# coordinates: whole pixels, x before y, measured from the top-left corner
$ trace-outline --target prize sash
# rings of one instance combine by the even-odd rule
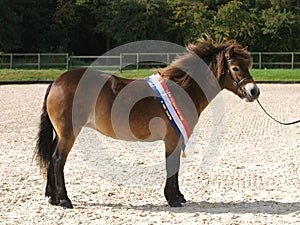
[[[168,119],[172,126],[173,127],[180,138],[183,138],[183,143],[182,148],[183,152],[182,157],[186,157],[185,150],[186,145],[190,136],[191,136],[191,131],[188,125],[186,120],[176,102],[172,94],[166,84],[164,80],[159,73],[155,73],[157,74],[152,75],[146,79],[149,85],[152,89],[157,97]]]

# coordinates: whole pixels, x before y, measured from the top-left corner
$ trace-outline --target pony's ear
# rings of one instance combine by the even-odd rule
[[[232,46],[230,46],[226,48],[225,51],[225,57],[227,61],[228,59],[229,61],[230,57],[231,59],[234,53],[234,48],[236,47]]]

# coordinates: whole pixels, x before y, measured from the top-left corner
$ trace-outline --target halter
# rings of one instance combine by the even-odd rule
[[[246,97],[246,95],[245,88],[241,86],[244,82],[250,79],[252,79],[252,77],[253,76],[249,75],[245,77],[239,81],[236,80],[232,75],[231,71],[230,71],[228,67],[228,72],[230,76],[231,80],[232,78],[233,84],[236,88],[237,86],[237,89],[241,91],[244,97]],[[235,59],[228,59],[227,61],[227,65],[231,62],[235,61]]]
[[[252,77],[253,76],[249,75],[239,81],[236,81],[229,70],[228,68],[228,72],[230,76],[230,77],[233,81],[233,85],[237,87],[237,89],[241,90],[242,93],[245,98],[246,96],[245,88],[241,86],[242,83],[249,79],[252,79]],[[282,122],[276,119],[267,112],[258,99],[256,99],[257,102],[262,109],[266,114],[268,116],[273,120],[278,123],[282,125],[292,125],[298,123],[300,123],[300,120],[298,120],[291,122]],[[227,61],[227,65],[231,62],[236,61],[233,59],[228,59]]]

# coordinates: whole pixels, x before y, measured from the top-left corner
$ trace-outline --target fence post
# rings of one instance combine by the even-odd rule
[[[292,52],[291,55],[291,69],[294,69],[294,52]]]
[[[137,55],[136,62],[136,69],[139,70],[139,63],[140,55],[138,52],[137,54],[136,57]]]
[[[41,60],[40,53],[37,54],[38,58],[38,70],[42,69],[41,68],[41,64],[40,66]]]
[[[73,55],[69,55],[69,64],[68,62],[69,69],[68,67],[69,70],[73,68],[74,62],[73,64],[74,55],[72,54]]]
[[[10,57],[10,69],[14,68],[13,67],[13,54],[11,52]]]
[[[171,64],[170,63],[170,53],[167,53],[167,65]]]
[[[122,53],[120,53],[120,73],[122,73]]]
[[[263,53],[259,52],[259,69],[261,69],[262,65],[262,54]]]
[[[69,53],[66,53],[66,69],[68,72],[69,68],[69,59],[70,61],[69,57]]]

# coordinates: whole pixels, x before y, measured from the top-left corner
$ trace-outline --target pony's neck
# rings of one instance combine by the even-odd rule
[[[246,59],[250,59],[250,54],[241,46],[234,41],[221,42],[213,45],[212,40],[206,40],[202,39],[199,44],[192,44],[188,46],[189,52],[173,61],[169,66],[161,71],[162,76],[167,80],[173,81],[187,92],[192,100],[197,110],[199,117],[202,112],[224,87],[228,78],[224,79],[224,74],[227,69],[227,65],[226,58],[234,53]]]
[[[203,86],[207,84],[197,84],[199,83],[191,79],[190,85],[184,89],[188,94],[192,100],[194,104],[198,114],[198,118],[199,117],[201,113],[209,104],[221,91],[222,90],[220,87],[220,86],[215,87],[211,86]]]
[[[171,80],[182,88],[188,93],[194,104],[197,111],[199,117],[201,113],[216,96],[223,88],[220,84],[217,74],[218,74],[216,63],[216,55],[211,55],[206,57],[202,59],[204,61],[199,60],[199,57],[193,54],[189,53],[175,61],[170,65],[166,68],[159,71],[163,78],[167,80]]]

